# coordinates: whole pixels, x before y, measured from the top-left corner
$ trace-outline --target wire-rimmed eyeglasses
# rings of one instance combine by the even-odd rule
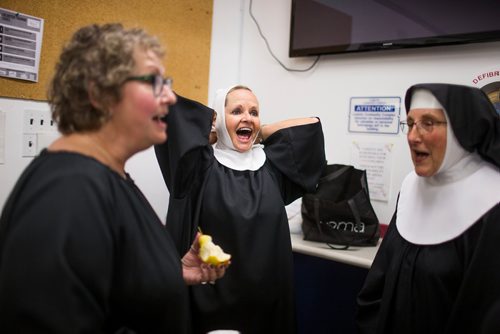
[[[161,95],[164,86],[166,85],[170,90],[172,89],[173,79],[170,77],[163,77],[159,74],[149,74],[151,75],[136,76],[132,76],[127,78],[125,81],[139,81],[148,83],[152,85],[153,93],[155,97],[157,97]]]
[[[413,128],[416,124],[416,126],[420,134],[429,133],[433,132],[434,126],[438,125],[447,124],[447,122],[441,121],[437,121],[430,119],[424,119],[426,120],[414,121],[408,121],[410,122],[401,121],[400,124],[401,129],[404,134],[408,134]]]

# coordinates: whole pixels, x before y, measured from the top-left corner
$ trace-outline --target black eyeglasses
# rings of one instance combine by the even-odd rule
[[[125,82],[130,81],[139,81],[148,83],[152,85],[153,91],[154,96],[156,97],[160,96],[164,86],[166,85],[171,91],[172,89],[173,79],[170,77],[165,77],[165,78],[158,74],[152,74],[148,75],[138,76],[133,76],[126,78]]]
[[[435,121],[431,119],[427,119],[425,120],[416,121],[404,122],[400,122],[400,126],[402,131],[404,134],[408,134],[413,128],[416,124],[418,130],[420,134],[429,133],[433,132],[434,126],[438,125],[447,124],[447,122],[439,121]]]

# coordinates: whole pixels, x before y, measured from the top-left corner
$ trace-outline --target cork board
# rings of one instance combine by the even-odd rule
[[[11,78],[0,77],[0,97],[45,101],[48,84],[51,79],[54,67],[64,44],[78,28],[87,24],[119,22],[128,27],[143,27],[151,34],[158,36],[167,51],[164,63],[166,74],[174,78],[174,90],[184,96],[207,104],[209,71],[213,0],[146,0],[142,1],[132,0],[82,0],[78,1],[56,0],[2,0],[0,6],[5,9],[44,19],[44,30],[40,62],[39,81],[35,83]]]

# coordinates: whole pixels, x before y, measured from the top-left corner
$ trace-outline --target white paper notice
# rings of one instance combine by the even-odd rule
[[[0,76],[36,82],[38,82],[39,72],[39,67],[41,51],[44,21],[43,19],[0,8]]]
[[[349,120],[348,131],[352,133],[394,134],[399,133],[400,106],[401,102],[401,97],[352,97],[350,100]]]
[[[352,146],[352,150],[351,161],[353,166],[359,169],[363,169],[367,171],[367,178],[370,196],[371,199],[380,201],[389,202],[390,176],[390,169],[392,158],[392,151],[394,144],[390,143],[364,143],[353,141]]]

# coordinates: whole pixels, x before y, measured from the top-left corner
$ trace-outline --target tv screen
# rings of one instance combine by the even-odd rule
[[[292,0],[290,41],[289,52],[290,57],[295,57],[353,52],[423,47],[442,45],[494,41],[500,40],[499,0],[353,0]]]

